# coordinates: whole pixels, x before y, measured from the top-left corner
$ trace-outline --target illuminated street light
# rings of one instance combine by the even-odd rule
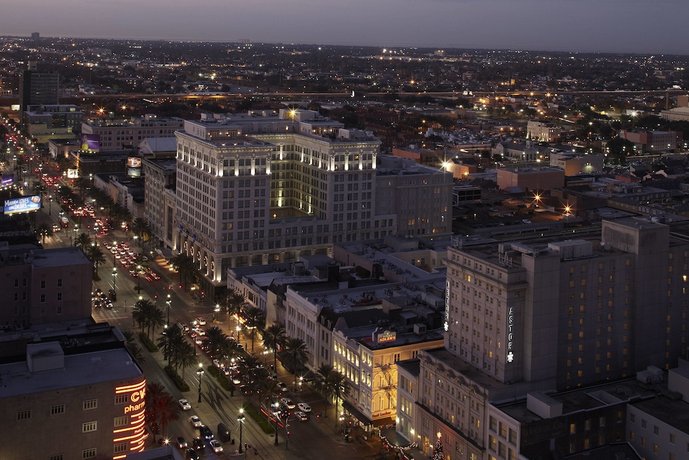
[[[243,432],[242,428],[245,421],[244,411],[243,407],[239,407],[239,415],[237,419],[239,426],[239,453],[241,454],[243,451]]]
[[[202,363],[199,363],[199,367],[196,373],[198,377],[198,403],[202,403],[202,392],[201,394],[202,386],[202,378],[204,374],[203,365]]]

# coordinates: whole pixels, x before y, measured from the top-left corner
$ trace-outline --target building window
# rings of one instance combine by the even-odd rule
[[[88,459],[95,458],[97,453],[97,449],[95,448],[90,448],[82,451],[82,459]]]
[[[125,415],[126,416],[119,416],[114,418],[114,427],[118,427],[125,426],[129,424],[129,416]]]
[[[96,399],[91,399],[87,400],[83,400],[82,406],[83,410],[89,410],[96,409],[98,406],[98,400]]]
[[[97,431],[97,421],[90,421],[82,424],[82,433],[93,432]]]
[[[60,277],[57,281],[57,287],[62,287],[63,283],[62,284],[62,280]]]
[[[63,404],[59,404],[61,405],[53,405],[51,408],[51,415],[55,415],[62,414],[65,412],[65,405]]]
[[[45,280],[41,280],[40,286],[43,290],[46,286],[46,284]]]
[[[576,424],[571,422],[569,430],[570,434],[576,434]]]
[[[125,394],[120,394],[115,396],[115,404],[117,405],[121,405],[126,404],[129,400],[129,395]]]
[[[123,453],[127,451],[127,443],[125,442],[120,443],[114,444],[113,449],[113,453],[116,454]]]
[[[31,419],[31,411],[29,410],[25,410],[21,411],[18,411],[17,414],[17,420],[27,420]]]

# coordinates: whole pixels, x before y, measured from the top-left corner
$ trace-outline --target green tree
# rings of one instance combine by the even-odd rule
[[[143,299],[136,302],[133,309],[132,313],[134,320],[141,327],[142,333],[145,328],[149,339],[151,338],[151,332],[155,333],[156,327],[164,325],[164,313],[156,305],[149,300]]]
[[[170,261],[172,266],[177,270],[179,275],[180,283],[186,291],[187,287],[187,284],[190,279],[193,281],[193,278],[196,272],[196,267],[193,260],[188,254],[180,253],[172,258]]]
[[[147,385],[146,398],[146,420],[148,425],[154,435],[154,442],[155,444],[157,434],[161,433],[165,434],[169,422],[179,419],[180,409],[173,397],[165,390],[163,386],[157,383],[150,383]]]
[[[84,233],[80,233],[77,237],[74,243],[75,246],[79,247],[85,252],[87,247],[91,244],[91,239],[88,234]]]
[[[336,413],[335,422],[337,426],[340,401],[347,393],[349,389],[349,383],[344,375],[328,365],[322,365],[318,370],[318,387],[321,391],[324,397],[328,400],[335,399],[335,405]]]
[[[52,229],[48,224],[44,223],[37,225],[36,232],[37,234],[41,239],[42,244],[45,244],[45,241],[46,237],[50,236],[53,234]]]
[[[264,313],[259,309],[250,306],[244,310],[245,323],[249,331],[251,342],[251,352],[254,353],[254,345],[255,337],[257,330],[262,330],[264,326],[265,322],[265,317]]]
[[[93,271],[95,276],[98,277],[98,271],[100,264],[105,263],[105,256],[103,252],[100,247],[94,244],[87,247],[86,255],[88,259],[92,262],[93,266]]]
[[[206,343],[208,347],[208,353],[211,358],[216,358],[221,357],[223,353],[226,348],[227,337],[225,333],[219,328],[217,326],[213,326],[206,331]]]
[[[275,323],[265,328],[262,335],[265,348],[266,347],[272,349],[273,355],[273,365],[275,370],[277,371],[277,354],[279,349],[283,347],[287,338],[285,329],[282,325]]]
[[[283,355],[294,377],[294,387],[296,390],[298,375],[308,361],[309,353],[306,343],[301,339],[293,337],[285,339],[284,346],[284,353]]]

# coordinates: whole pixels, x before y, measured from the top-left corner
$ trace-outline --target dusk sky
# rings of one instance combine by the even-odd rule
[[[290,0],[0,0],[0,35],[27,35],[34,31],[49,36],[228,41],[245,40],[268,42],[388,46],[495,48],[546,50],[689,54],[689,41],[686,37],[686,21],[689,16],[689,0]]]

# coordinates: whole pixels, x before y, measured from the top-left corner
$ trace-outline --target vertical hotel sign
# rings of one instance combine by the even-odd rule
[[[515,357],[513,352],[514,344],[515,320],[515,316],[514,307],[508,307],[507,318],[507,352],[506,359],[508,363],[512,363]]]
[[[115,397],[116,401],[125,399],[120,416],[127,416],[128,420],[127,425],[120,427],[116,427],[113,431],[113,444],[127,443],[127,449],[121,454],[116,454],[113,459],[122,459],[126,457],[129,452],[140,452],[144,450],[147,434],[145,428],[145,408],[146,380],[144,379],[135,384],[117,387],[115,389]]]
[[[449,329],[449,324],[450,300],[451,296],[450,293],[450,289],[451,283],[449,277],[446,280],[445,303],[445,307],[444,330],[447,332]]]

